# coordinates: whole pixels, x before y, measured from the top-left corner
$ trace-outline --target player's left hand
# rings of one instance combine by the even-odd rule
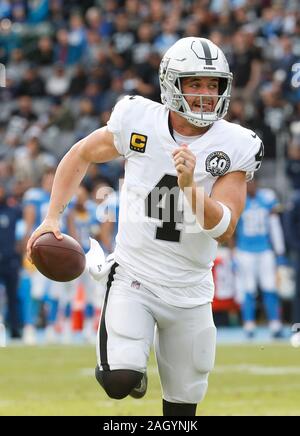
[[[187,148],[187,145],[183,144],[182,146],[174,150],[172,154],[173,156],[174,162],[178,177],[178,184],[181,190],[192,186],[194,182],[194,173],[196,162],[196,158],[194,154]]]

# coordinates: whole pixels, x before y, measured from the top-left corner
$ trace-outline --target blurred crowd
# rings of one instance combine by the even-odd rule
[[[271,160],[285,156],[289,158],[288,175],[294,188],[300,187],[300,179],[294,165],[300,161],[300,80],[297,76],[297,65],[300,61],[300,9],[298,0],[197,0],[144,1],[132,0],[80,1],[42,0],[37,1],[23,0],[3,1],[0,6],[0,62],[6,66],[6,88],[1,88],[0,139],[0,178],[13,185],[20,181],[26,189],[32,181],[36,182],[43,169],[60,159],[73,143],[95,129],[105,124],[116,101],[124,94],[138,94],[159,101],[160,96],[157,72],[162,54],[180,37],[196,35],[209,38],[223,49],[234,75],[234,90],[228,119],[252,128],[262,136],[266,150],[266,158]],[[111,176],[118,178],[118,170]],[[31,165],[33,157],[36,163]]]
[[[60,159],[74,143],[106,123],[117,100],[125,94],[138,94],[160,102],[158,71],[161,56],[178,38],[189,36],[199,36],[209,38],[224,50],[234,77],[232,97],[227,119],[256,131],[263,140],[265,147],[265,158],[260,173],[266,186],[278,188],[279,199],[288,201],[291,193],[300,189],[300,73],[300,4],[299,0],[104,0],[71,1],[53,0],[1,0],[0,5],[0,62],[6,67],[6,87],[0,88],[0,184],[14,203],[22,208],[24,195],[30,188],[41,187],[42,176],[48,169],[55,168]],[[123,171],[122,159],[111,163],[91,166],[85,181],[90,194],[100,179],[117,190]]]

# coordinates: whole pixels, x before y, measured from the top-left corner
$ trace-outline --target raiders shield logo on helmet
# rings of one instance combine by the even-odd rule
[[[228,170],[229,169],[231,164],[229,156],[225,153],[221,151],[217,151],[212,153],[207,157],[206,162],[206,171],[210,173],[214,176],[221,176],[225,174]]]

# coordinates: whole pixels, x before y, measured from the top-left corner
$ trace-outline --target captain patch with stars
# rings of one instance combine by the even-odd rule
[[[224,175],[228,170],[229,169],[231,164],[229,156],[225,153],[221,151],[217,151],[208,155],[208,156],[205,163],[206,165],[206,171],[210,173],[215,177]]]

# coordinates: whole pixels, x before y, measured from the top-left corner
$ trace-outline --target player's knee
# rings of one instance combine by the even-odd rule
[[[200,403],[204,398],[206,394],[208,386],[208,380],[209,372],[213,369],[215,360],[216,334],[216,330],[215,326],[210,326],[202,331],[198,334],[195,340],[193,354],[193,359],[194,367],[197,373],[197,383],[194,384],[190,392],[190,396],[189,401],[195,403]]]
[[[213,369],[215,360],[216,336],[216,330],[215,326],[210,326],[199,333],[195,339],[193,350],[193,362],[197,371],[201,373],[209,373]]]
[[[205,376],[205,379],[200,381],[197,385],[197,389],[194,396],[194,401],[198,404],[204,400],[208,387],[208,373],[206,378]]]
[[[97,365],[95,370],[95,374],[96,378],[99,383],[104,389],[108,396],[114,399],[122,399],[126,397],[140,382],[142,378],[143,373],[137,371],[124,369],[124,370],[101,371]]]
[[[179,401],[183,403],[187,403],[198,404],[203,401],[207,391],[208,387],[208,379],[209,373],[198,373],[197,380],[194,380],[193,384],[190,384],[186,390],[181,392],[180,396],[176,395],[166,395],[166,399],[169,401]]]
[[[195,379],[191,382],[193,383],[185,382],[183,378],[177,385],[169,386],[164,390],[163,394],[166,401],[171,403],[190,404],[197,404],[201,402],[204,398],[206,394],[208,386],[208,377],[209,373],[201,374],[197,373]]]

